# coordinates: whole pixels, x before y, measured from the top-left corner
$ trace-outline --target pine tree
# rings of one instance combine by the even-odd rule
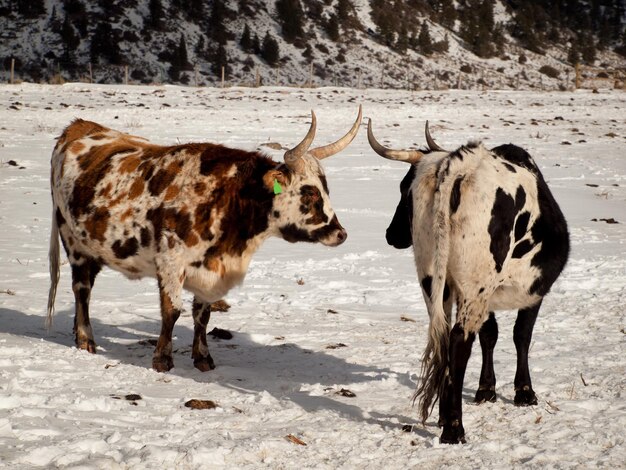
[[[70,60],[70,57],[72,57],[75,50],[80,43],[80,39],[73,28],[72,24],[68,15],[66,15],[63,22],[61,29],[61,38],[64,50],[64,56],[65,60]]]
[[[44,0],[14,0],[17,7],[18,14],[28,19],[33,19],[38,17],[46,13],[45,3]]]
[[[588,31],[581,34],[580,42],[581,46],[581,55],[583,62],[589,65],[593,65],[596,59],[596,49],[595,42],[592,35]]]
[[[303,10],[299,0],[276,0],[276,8],[278,16],[278,20],[282,28],[283,37],[290,42],[294,42],[295,40],[304,36],[303,21]]]
[[[252,50],[252,40],[250,34],[250,30],[247,23],[246,22],[240,41],[240,45],[245,52],[251,52]]]
[[[417,41],[418,49],[421,54],[429,56],[433,53],[433,46],[432,39],[430,35],[429,28],[427,21],[423,21]]]
[[[211,69],[215,75],[217,75],[221,80],[222,68],[224,66],[224,74],[226,79],[230,74],[230,68],[228,64],[229,61],[225,46],[224,44],[218,44],[213,56],[211,65]]]
[[[331,14],[328,20],[325,24],[325,30],[331,40],[337,42],[340,38],[339,27],[339,23],[338,18],[336,14]]]
[[[571,44],[568,53],[567,59],[570,64],[575,65],[580,62],[580,53],[578,45],[576,41],[572,39]]]
[[[226,8],[223,0],[214,0],[213,7],[208,22],[208,37],[211,38],[219,44],[223,45],[226,44],[228,37],[228,32],[225,25],[226,15]]]
[[[409,45],[409,38],[407,29],[405,25],[403,24],[398,34],[395,46],[396,51],[403,55],[406,51]]]
[[[274,66],[278,62],[279,58],[279,46],[277,41],[272,37],[268,31],[265,36],[262,43],[261,57],[271,66]]]
[[[164,21],[165,13],[161,0],[150,0],[149,7],[149,15],[147,21],[147,23],[151,29],[158,31],[165,31],[165,25]]]
[[[261,44],[259,39],[256,33],[254,33],[254,35],[252,39],[252,52],[257,55],[260,55],[262,51]]]
[[[446,27],[450,29],[454,29],[456,18],[457,20],[457,13],[454,5],[452,0],[441,0],[439,3],[439,13],[438,17],[441,24]]]
[[[182,71],[187,70],[191,70],[192,68],[191,64],[189,63],[187,50],[185,38],[183,34],[181,33],[178,46],[177,51],[175,58],[178,68]]]
[[[121,65],[124,60],[119,47],[119,32],[112,29],[111,24],[107,21],[101,21],[97,26],[91,38],[90,50],[91,62],[96,63],[102,62],[114,65]]]

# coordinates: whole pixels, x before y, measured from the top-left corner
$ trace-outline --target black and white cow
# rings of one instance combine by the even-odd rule
[[[427,151],[387,149],[377,142],[372,133],[370,120],[368,127],[368,139],[373,149],[383,157],[410,163],[411,167],[401,183],[401,199],[386,234],[388,243],[397,248],[413,247],[418,275],[430,317],[429,338],[422,360],[422,380],[413,397],[419,400],[422,421],[426,420],[439,399],[439,425],[443,428],[441,443],[466,442],[462,420],[462,384],[473,341],[478,332],[483,355],[483,362],[476,402],[494,401],[496,380],[493,365],[493,351],[499,334],[493,310],[519,309],[514,329],[514,341],[517,352],[517,369],[514,381],[516,406],[537,405],[537,399],[532,387],[528,365],[528,351],[535,321],[543,299],[565,266],[569,252],[569,236],[566,221],[535,162],[526,151],[514,145],[503,145],[489,150],[481,144],[471,143],[452,152],[444,151],[432,141],[426,124]],[[456,320],[451,327],[451,314],[454,303],[457,308]]]

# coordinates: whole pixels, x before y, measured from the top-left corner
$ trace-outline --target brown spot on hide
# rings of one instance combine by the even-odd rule
[[[207,187],[205,183],[201,182],[196,182],[198,183],[195,183],[193,188],[195,193],[198,195],[201,195],[205,193]]]
[[[119,173],[132,173],[137,169],[141,162],[140,158],[137,156],[128,156],[130,157],[123,158],[120,163],[119,168]]]
[[[86,219],[84,223],[85,228],[91,239],[103,242],[105,241],[105,233],[107,229],[110,216],[109,211],[103,207],[97,207],[91,216]]]
[[[183,241],[187,241],[191,230],[191,221],[189,213],[182,210],[178,211],[174,208],[164,208],[163,205],[147,211],[146,217],[152,224],[154,228],[154,236],[157,241],[161,239],[164,231],[173,232]]]
[[[205,267],[209,270],[216,273],[222,278],[225,274],[225,268],[223,264],[219,259],[215,258],[207,258],[204,263]]]
[[[171,185],[167,188],[166,192],[164,196],[164,200],[167,201],[173,199],[178,195],[180,191],[180,187],[175,185]]]
[[[99,196],[103,198],[108,199],[110,196],[112,188],[112,184],[110,183],[109,182],[106,186],[99,191],[98,196]]]
[[[123,221],[132,216],[133,214],[133,209],[134,208],[130,207],[121,215],[120,220]]]
[[[173,181],[180,171],[183,165],[183,161],[176,160],[164,168],[158,170],[150,180],[148,184],[148,189],[152,195],[157,196],[161,194]]]
[[[135,199],[141,195],[144,191],[145,186],[145,182],[142,177],[138,177],[132,184],[129,191],[128,198],[131,200]]]
[[[86,147],[83,143],[79,142],[73,142],[69,144],[67,149],[66,152],[71,153],[77,155],[81,153]]]

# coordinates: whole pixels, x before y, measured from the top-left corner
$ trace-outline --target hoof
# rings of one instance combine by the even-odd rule
[[[174,367],[173,360],[171,357],[162,357],[158,358],[153,358],[152,365],[153,369],[158,372],[166,372],[170,370]]]
[[[194,367],[202,372],[207,372],[216,368],[213,360],[211,356],[210,355],[204,358],[194,359]]]
[[[479,389],[476,393],[473,403],[480,404],[487,402],[496,402],[497,395],[496,394],[495,389]]]
[[[537,405],[538,401],[535,392],[528,386],[524,386],[521,390],[517,390],[514,399],[514,404],[517,406],[530,406]]]
[[[86,339],[82,340],[76,339],[76,346],[78,349],[85,350],[91,354],[95,354],[96,352],[96,345],[94,341],[95,340]]]
[[[445,444],[453,444],[466,443],[465,434],[463,426],[462,426],[457,419],[452,425],[444,425],[444,429],[440,438],[440,443]]]

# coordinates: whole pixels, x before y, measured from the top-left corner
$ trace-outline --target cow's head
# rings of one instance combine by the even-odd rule
[[[266,174],[264,178],[267,187],[271,187],[275,194],[272,215],[282,238],[290,242],[304,241],[321,243],[328,246],[336,246],[344,242],[347,236],[331,206],[327,182],[320,161],[343,150],[356,136],[362,117],[361,106],[357,118],[348,133],[336,142],[309,150],[315,136],[316,126],[316,118],[313,112],[311,126],[303,141],[285,153],[284,163]]]
[[[381,145],[375,138],[373,134],[370,119],[368,123],[368,139],[371,146],[374,151],[385,158],[406,162],[411,164],[410,168],[400,184],[401,197],[391,222],[386,231],[386,239],[389,245],[399,249],[409,248],[412,244],[412,235],[411,231],[413,215],[413,197],[411,188],[416,174],[416,166],[425,153],[415,150],[395,150],[389,149]],[[425,130],[428,147],[428,152],[435,151],[446,151],[435,143],[430,134],[428,126],[428,122],[426,122]]]

